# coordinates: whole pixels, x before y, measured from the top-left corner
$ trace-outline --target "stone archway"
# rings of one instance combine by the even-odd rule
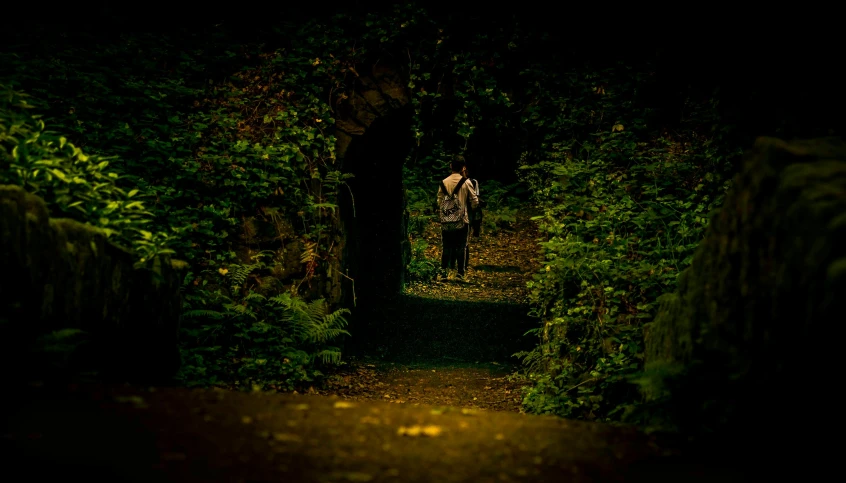
[[[404,280],[407,257],[410,253],[406,232],[406,213],[402,175],[403,163],[413,140],[411,133],[412,112],[407,81],[401,69],[388,66],[373,66],[366,72],[353,72],[357,75],[353,92],[333,100],[335,113],[336,165],[342,171],[356,176],[347,182],[350,189],[339,192],[341,242],[330,282],[333,287],[332,299],[347,307],[360,306],[363,297],[374,295],[381,297],[399,294]]]
[[[376,119],[386,116],[392,112],[409,104],[410,100],[410,94],[405,77],[399,68],[375,65],[370,68],[370,72],[363,74],[353,71],[356,76],[355,87],[351,95],[338,98],[333,100],[334,108],[336,115],[335,127],[336,147],[336,158],[342,166],[348,149],[354,139],[363,135]]]

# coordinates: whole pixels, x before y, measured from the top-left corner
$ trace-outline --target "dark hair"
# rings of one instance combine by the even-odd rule
[[[451,161],[451,170],[457,173],[461,171],[466,165],[466,161],[462,155],[454,155]]]

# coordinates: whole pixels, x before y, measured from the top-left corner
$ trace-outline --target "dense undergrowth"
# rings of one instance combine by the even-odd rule
[[[536,350],[521,354],[534,384],[523,402],[529,411],[605,421],[635,420],[641,395],[636,384],[644,359],[643,326],[655,317],[657,297],[675,288],[678,274],[688,266],[707,225],[710,213],[721,204],[738,150],[724,139],[728,129],[717,113],[714,97],[685,99],[683,116],[671,131],[654,121],[649,106],[638,105],[637,93],[648,80],[649,70],[623,64],[603,69],[581,68],[553,78],[535,77],[547,90],[546,103],[530,108],[524,118],[546,134],[540,148],[520,161],[524,182],[531,185],[543,214],[536,219],[546,238],[541,244],[545,258],[544,267],[530,284],[534,309],[543,324],[536,330],[541,340]]]
[[[406,163],[409,198],[435,184],[449,155],[466,147],[484,104],[512,106],[506,95],[476,65],[481,61],[495,65],[498,46],[478,36],[450,38],[456,26],[446,30],[417,7],[400,7],[391,15],[337,16],[326,24],[315,21],[280,26],[247,38],[215,26],[193,31],[175,29],[169,33],[123,33],[112,37],[91,32],[32,28],[3,49],[0,82],[4,87],[3,119],[6,129],[3,182],[18,184],[45,197],[55,215],[70,216],[105,229],[114,240],[135,251],[140,264],[161,253],[185,260],[190,268],[183,285],[185,316],[182,328],[182,381],[187,384],[289,389],[320,376],[319,365],[338,362],[341,354],[330,342],[345,334],[346,311],[323,302],[323,280],[329,277],[339,233],[337,194],[349,175],[340,172],[335,160],[334,105],[351,95],[360,64],[403,55],[398,66],[408,77],[416,113],[413,132],[418,144]],[[21,107],[25,95],[33,109]]]
[[[5,169],[0,170],[0,184],[18,185],[39,196],[53,209],[55,216],[74,218],[87,222],[97,227],[114,242],[134,251],[140,264],[148,263],[154,256],[173,254],[174,250],[164,247],[161,241],[167,238],[167,233],[150,231],[153,215],[145,208],[144,195],[131,178],[118,174],[110,164],[110,159],[86,153],[59,133],[49,130],[41,116],[35,113],[37,108],[30,96],[0,84],[0,147]]]
[[[539,346],[522,356],[534,385],[523,400],[527,411],[610,421],[628,418],[641,399],[634,380],[643,364],[643,326],[654,317],[656,298],[675,287],[676,275],[687,266],[706,226],[708,213],[720,203],[736,153],[711,92],[688,96],[669,129],[642,94],[655,72],[649,63],[585,64],[544,54],[542,35],[511,22],[473,32],[461,23],[435,19],[416,6],[402,6],[389,15],[338,16],[330,21],[283,26],[246,41],[218,28],[164,35],[125,34],[106,42],[82,33],[33,32],[43,47],[24,57],[14,45],[0,56],[6,158],[0,181],[19,184],[46,197],[53,210],[104,228],[146,260],[157,253],[171,253],[188,262],[191,271],[184,280],[183,379],[186,384],[289,389],[320,376],[320,364],[337,363],[341,354],[332,342],[345,334],[345,311],[321,301],[320,280],[327,277],[339,233],[337,194],[347,178],[335,160],[334,107],[351,93],[359,67],[377,62],[393,65],[406,76],[415,114],[412,129],[416,145],[403,164],[410,235],[415,240],[409,270],[412,279],[431,280],[439,264],[425,257],[420,233],[434,215],[434,196],[451,154],[465,153],[472,165],[478,128],[492,130],[521,156],[518,183],[482,179],[486,230],[495,231],[516,220],[516,211],[529,202],[539,206],[544,266],[531,285]],[[34,109],[20,107],[23,98],[11,91],[26,92]],[[28,159],[14,144],[38,147]],[[53,135],[24,110],[43,116]]]
[[[191,269],[184,280],[185,319],[182,330],[183,382],[190,385],[224,384],[288,389],[319,375],[317,363],[336,362],[341,353],[328,342],[345,333],[345,310],[332,308],[316,296],[309,303],[301,299],[332,241],[332,198],[344,177],[332,168],[334,141],[323,129],[334,121],[326,103],[320,100],[325,80],[334,68],[314,64],[328,41],[269,52],[254,44],[233,45],[214,33],[201,38],[129,34],[114,42],[92,43],[94,37],[47,34],[54,41],[27,58],[12,51],[3,54],[4,102],[3,106],[4,148],[8,146],[2,181],[19,184],[44,197],[55,214],[72,217],[106,229],[113,238],[135,251],[140,263],[156,254],[172,254],[188,262]],[[262,277],[287,270],[296,283],[286,287],[263,287]],[[293,262],[278,245],[284,243],[300,247]],[[262,232],[255,228],[257,217],[264,221]]]

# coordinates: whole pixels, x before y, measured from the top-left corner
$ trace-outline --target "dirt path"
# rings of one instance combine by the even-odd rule
[[[370,361],[353,361],[329,377],[324,388],[314,392],[324,395],[334,395],[354,401],[377,400],[399,404],[445,406],[460,408],[521,412],[521,389],[526,383],[511,376],[512,367],[498,364],[430,365],[407,365]]]
[[[163,482],[375,482],[646,481],[650,482],[741,481],[738,475],[685,460],[676,449],[638,431],[598,424],[501,412],[404,405],[326,397],[161,388],[155,390],[102,386],[72,386],[14,391],[17,398],[1,400],[0,452],[3,456],[4,473],[18,476],[10,481]]]
[[[407,289],[407,293],[418,296],[440,299],[524,304],[528,303],[528,290],[525,283],[530,281],[539,264],[538,232],[535,223],[529,219],[534,214],[529,208],[517,215],[517,221],[493,233],[483,230],[480,237],[471,239],[469,245],[470,257],[466,283],[458,283],[452,276],[447,281],[439,283],[411,283]],[[440,225],[432,221],[425,230],[424,237],[428,245],[426,251],[427,257],[440,262],[441,254],[441,242]]]
[[[533,348],[535,339],[523,335],[536,324],[529,316],[527,284],[537,266],[537,230],[526,212],[511,226],[493,234],[486,233],[471,242],[471,255],[467,281],[462,283],[454,280],[411,284],[399,299],[378,302],[376,309],[366,313],[369,330],[355,331],[355,337],[366,340],[344,366],[330,373],[325,386],[312,392],[325,395],[335,395],[352,400],[379,400],[402,404],[426,404],[518,412],[526,382],[512,376],[519,368],[519,359],[512,354]],[[440,226],[432,223],[424,233],[429,245],[427,255],[437,261],[440,256]]]
[[[532,260],[533,232],[525,229],[484,237],[477,244],[470,281],[462,286],[451,282],[415,286],[399,298],[372,304],[362,314],[367,322],[356,331],[358,355],[328,375],[326,383],[303,394],[248,393],[219,390],[68,385],[13,388],[14,398],[0,398],[0,449],[6,474],[25,475],[25,481],[150,482],[514,482],[611,481],[615,482],[744,481],[738,473],[714,466],[714,460],[682,450],[678,442],[663,441],[630,428],[520,414],[522,380],[513,376],[519,362],[512,354],[534,347],[535,339],[522,335],[537,324],[527,313],[525,282],[530,276]]]

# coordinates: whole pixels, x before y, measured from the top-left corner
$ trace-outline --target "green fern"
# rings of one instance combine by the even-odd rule
[[[225,304],[224,306],[228,311],[240,315],[245,315],[250,317],[255,320],[257,320],[257,315],[253,309],[249,305],[235,304]]]
[[[347,309],[339,309],[331,313],[328,312],[328,304],[322,302],[323,310],[321,310],[322,317],[321,321],[313,324],[308,334],[308,341],[315,343],[323,343],[336,338],[342,335],[350,335],[348,331],[343,328],[347,326],[347,321],[344,316],[351,312]]]
[[[254,271],[261,268],[260,264],[241,265],[237,264],[229,265],[228,277],[229,276],[231,285],[234,289],[243,285],[250,274]]]
[[[190,319],[204,318],[219,319],[225,318],[225,314],[214,310],[202,309],[198,309],[194,310],[189,310],[184,312],[183,317]]]
[[[333,347],[329,347],[314,354],[313,359],[319,359],[325,364],[340,364],[342,354],[340,349]]]
[[[530,351],[521,351],[513,354],[513,357],[520,358],[522,363],[530,372],[534,372],[540,370],[544,360],[542,351],[535,349]]]
[[[265,296],[261,294],[256,292],[250,291],[244,298],[243,300],[248,301],[256,300],[263,301],[268,299]]]
[[[339,309],[330,313],[330,309],[328,303],[323,299],[319,299],[311,302],[300,312],[295,311],[292,315],[290,321],[299,326],[299,332],[303,340],[313,343],[324,343],[342,335],[349,335],[349,332],[343,329],[348,325],[344,315],[351,313],[348,309]]]
[[[314,300],[308,303],[297,297],[292,297],[287,293],[271,297],[270,301],[283,307],[287,313],[284,318],[293,336],[298,340],[312,343],[321,344],[343,335],[350,335],[345,328],[349,323],[344,316],[350,314],[350,310],[343,308],[330,313],[330,307],[325,299]]]

